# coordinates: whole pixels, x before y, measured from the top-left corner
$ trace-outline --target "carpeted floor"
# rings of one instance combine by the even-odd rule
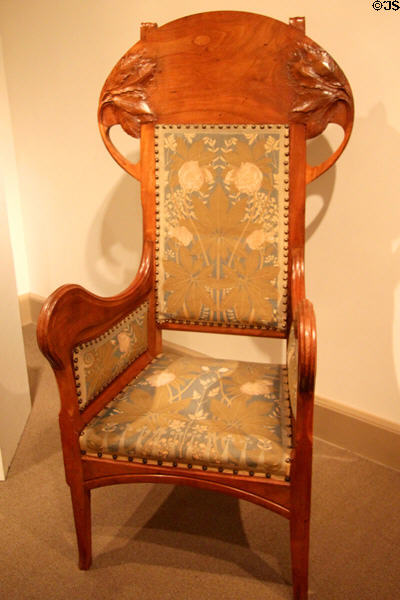
[[[89,599],[190,600],[282,600],[291,598],[288,524],[286,520],[255,505],[214,493],[189,488],[147,484],[123,485],[95,490],[92,495],[93,517],[93,565],[89,572],[79,572],[69,492],[64,479],[57,420],[58,400],[56,385],[49,367],[36,348],[33,327],[29,326],[25,332],[30,381],[34,402],[33,409],[6,482],[0,482],[0,599],[85,600]],[[315,448],[311,550],[310,600],[394,600],[400,597],[400,474],[318,440]]]

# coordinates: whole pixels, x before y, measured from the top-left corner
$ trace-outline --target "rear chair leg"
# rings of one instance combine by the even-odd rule
[[[88,570],[92,562],[91,541],[91,518],[90,495],[90,490],[86,490],[82,485],[70,487],[73,509],[79,554],[79,568],[83,570]]]

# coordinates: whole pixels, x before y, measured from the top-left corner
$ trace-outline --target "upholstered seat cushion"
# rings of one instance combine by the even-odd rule
[[[164,464],[193,468],[221,470],[240,474],[284,478],[288,476],[290,464],[290,422],[286,367],[279,365],[271,365],[196,357],[168,352],[159,356],[94,418],[85,427],[80,438],[81,449],[84,453],[109,458]]]

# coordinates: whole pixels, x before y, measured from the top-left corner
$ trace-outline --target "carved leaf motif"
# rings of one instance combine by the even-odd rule
[[[114,123],[119,123],[128,134],[134,137],[140,137],[140,124],[153,121],[155,117],[148,103],[146,88],[153,78],[156,65],[154,60],[141,54],[128,54],[122,58],[110,75],[107,81],[100,100],[100,106],[102,114],[106,108],[108,113],[112,115]]]
[[[288,64],[289,76],[296,93],[291,112],[291,121],[306,123],[309,130],[315,135],[323,130],[329,122],[329,117],[335,105],[340,101],[345,102],[352,110],[353,102],[350,87],[342,71],[328,53],[318,47],[303,43],[297,46]]]

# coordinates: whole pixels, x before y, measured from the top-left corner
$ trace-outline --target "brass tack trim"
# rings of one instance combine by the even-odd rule
[[[201,471],[209,471],[222,474],[227,476],[238,475],[246,477],[263,477],[276,479],[277,481],[287,480],[288,475],[275,475],[268,472],[260,471],[232,469],[226,467],[203,465],[197,465],[190,463],[178,463],[176,460],[172,461],[165,461],[160,459],[156,459],[137,457],[131,454],[127,455],[108,454],[103,452],[103,449],[96,452],[87,451],[83,449],[80,453],[97,458],[110,459],[121,461],[127,461],[131,463],[138,463],[150,466],[165,468],[171,467],[184,469],[183,468]]]
[[[79,344],[73,348],[73,363],[79,362],[75,356],[79,352],[110,338],[123,326],[138,317],[146,319],[146,315],[149,309],[149,303],[147,299],[126,316],[122,318],[113,326],[106,331],[95,338]],[[82,391],[77,389],[78,402],[80,411],[84,411],[98,395],[123,371],[139,356],[148,349],[147,340],[145,343],[138,346],[130,358],[129,363],[121,363],[120,368],[118,372],[114,372],[111,377],[107,378],[97,390],[95,394],[82,400]],[[80,377],[79,373],[74,375],[76,389],[81,386],[78,383]],[[74,370],[79,372],[79,365],[74,364]]]

